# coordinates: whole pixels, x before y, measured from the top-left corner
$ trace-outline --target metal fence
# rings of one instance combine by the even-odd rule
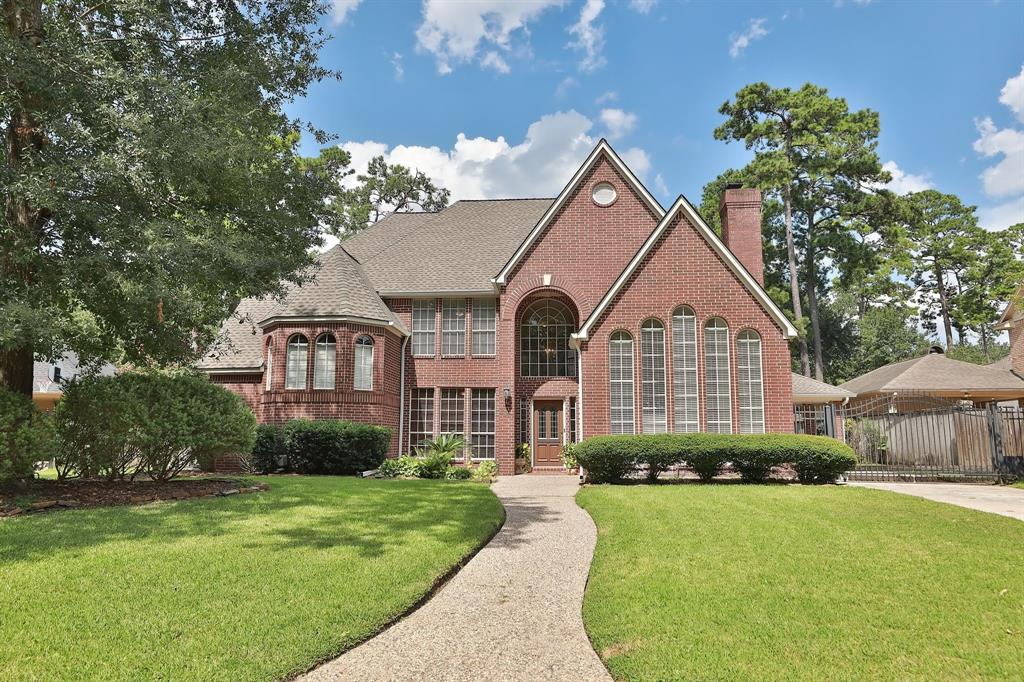
[[[1024,409],[994,405],[979,406],[922,394],[905,393],[856,401],[839,408],[836,435],[854,448],[858,459],[858,467],[848,475],[854,480],[927,480],[994,479],[1024,474]]]

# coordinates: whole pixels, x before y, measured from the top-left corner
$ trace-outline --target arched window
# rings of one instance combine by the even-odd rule
[[[273,355],[274,349],[273,338],[271,337],[268,341],[266,346],[265,379],[265,390],[269,392],[272,388],[273,370]]]
[[[672,323],[672,350],[674,401],[674,430],[678,433],[699,431],[699,414],[696,318],[693,309],[685,305],[679,307],[673,312]]]
[[[333,334],[326,333],[318,337],[315,344],[314,383],[314,389],[335,389],[336,349],[336,340]]]
[[[626,331],[617,331],[611,335],[609,350],[611,434],[633,434],[635,430],[634,397],[633,342],[632,337]]]
[[[569,346],[570,335],[574,332],[574,316],[565,304],[555,299],[541,299],[529,305],[523,314],[520,333],[521,367],[521,375],[529,377],[576,377],[576,354]]]
[[[286,389],[305,389],[308,359],[308,339],[299,333],[289,338],[287,345],[286,360]]]
[[[354,349],[355,356],[354,381],[354,389],[368,391],[373,390],[373,341],[371,337],[367,335],[361,335],[356,339]]]
[[[728,327],[725,321],[720,318],[713,318],[706,323],[704,331],[705,379],[705,402],[707,431],[714,433],[732,433],[732,425],[730,379]]]
[[[765,433],[761,338],[756,331],[748,329],[741,332],[737,340],[737,357],[740,433]]]
[[[667,429],[666,387],[665,364],[665,330],[661,320],[649,319],[642,324],[641,331],[642,397],[643,433],[665,433]]]

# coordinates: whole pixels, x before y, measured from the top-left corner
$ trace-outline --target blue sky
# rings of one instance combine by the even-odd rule
[[[326,65],[343,71],[343,81],[318,85],[290,111],[338,136],[361,166],[375,153],[420,168],[448,186],[456,198],[556,195],[597,139],[605,135],[664,204],[681,192],[697,203],[704,184],[726,168],[743,165],[750,156],[741,145],[714,141],[712,131],[722,120],[716,109],[745,84],[763,80],[775,86],[797,87],[808,81],[824,86],[855,108],[870,107],[881,114],[880,156],[894,172],[897,192],[934,187],[977,205],[984,226],[996,228],[1024,220],[1024,1],[927,3],[887,1],[728,3],[634,0],[403,2],[336,0],[324,26],[334,36],[321,56]],[[309,140],[305,153],[317,151]]]

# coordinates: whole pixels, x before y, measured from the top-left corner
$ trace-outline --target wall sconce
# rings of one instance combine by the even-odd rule
[[[509,401],[511,398],[511,391],[509,387],[504,387],[503,390],[503,397],[505,401]]]

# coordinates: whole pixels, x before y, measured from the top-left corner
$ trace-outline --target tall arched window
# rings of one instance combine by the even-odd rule
[[[299,333],[289,338],[287,345],[286,360],[286,389],[305,389],[308,360],[308,339]]]
[[[523,313],[520,332],[521,375],[529,377],[576,377],[576,354],[569,346],[570,335],[575,331],[574,316],[565,304],[555,299],[541,299],[529,305]]]
[[[715,433],[732,433],[732,425],[730,379],[728,327],[725,321],[720,318],[713,318],[706,323],[704,331],[705,379],[705,403],[707,431]]]
[[[685,305],[679,307],[673,312],[672,323],[672,344],[674,407],[674,430],[678,433],[699,431],[699,414],[696,318],[693,309]]]
[[[739,333],[737,341],[737,357],[739,408],[739,421],[740,433],[765,433],[761,338],[756,331],[748,329]]]
[[[269,392],[272,388],[273,372],[273,356],[274,348],[273,339],[272,337],[268,340],[266,348],[265,379],[265,390]]]
[[[373,341],[371,337],[367,335],[361,335],[356,339],[354,347],[355,360],[354,379],[354,389],[368,391],[373,390]]]
[[[666,387],[665,364],[665,331],[662,322],[656,319],[649,319],[641,325],[642,397],[643,433],[665,433],[667,429]]]
[[[315,346],[314,377],[314,389],[335,389],[336,340],[333,334],[326,333],[319,336],[316,341]]]
[[[611,434],[633,434],[635,430],[634,397],[633,343],[631,335],[624,331],[617,331],[611,335],[609,353]]]

